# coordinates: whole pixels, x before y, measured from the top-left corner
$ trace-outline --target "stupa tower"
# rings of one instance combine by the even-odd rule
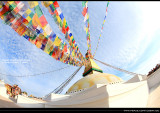
[[[123,82],[123,80],[119,77],[112,74],[104,73],[103,72],[101,68],[96,64],[92,58],[92,55],[89,56],[88,51],[86,54],[86,62],[84,71],[83,76],[83,78],[79,80],[70,87],[66,93],[69,94],[67,93],[72,93],[83,90],[84,89],[89,88],[96,84],[113,84]]]

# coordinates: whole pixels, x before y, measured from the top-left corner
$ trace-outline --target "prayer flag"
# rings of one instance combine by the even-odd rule
[[[34,7],[35,9],[36,14],[37,12],[38,17],[41,17],[43,14],[39,6],[40,5],[38,5]]]
[[[53,4],[55,8],[59,7],[59,5],[57,1],[56,0]]]
[[[85,7],[84,6],[82,13],[83,16],[85,16],[87,12],[87,8]]]
[[[48,23],[45,17],[44,16],[43,14],[39,19],[40,23],[41,23],[42,27],[46,26]]]
[[[61,42],[59,38],[57,37],[59,36],[57,36],[54,42],[55,45],[58,46],[59,46]]]

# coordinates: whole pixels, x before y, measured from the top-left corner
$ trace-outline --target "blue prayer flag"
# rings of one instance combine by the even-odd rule
[[[58,16],[62,19],[60,20],[63,20],[64,17],[62,13]]]

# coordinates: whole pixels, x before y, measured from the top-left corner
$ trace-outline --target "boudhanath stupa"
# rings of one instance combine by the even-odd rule
[[[30,1],[26,2],[20,1],[0,1],[0,19],[20,36],[36,47],[44,52],[54,59],[62,63],[70,65],[79,67],[67,81],[63,82],[64,83],[57,91],[58,92],[62,91],[62,90],[76,74],[80,69],[83,65],[85,68],[82,74],[83,77],[72,85],[64,94],[57,93],[53,91],[45,96],[41,99],[39,98],[30,97],[26,95],[18,94],[13,96],[14,98],[10,97],[7,93],[8,91],[5,84],[5,80],[0,80],[0,102],[1,106],[3,102],[8,102],[3,106],[10,108],[10,107],[33,108],[148,108],[155,107],[160,108],[160,68],[155,71],[148,76],[139,74],[115,67],[100,61],[101,63],[125,73],[129,74],[134,75],[132,78],[126,81],[116,75],[102,72],[104,71],[96,63],[94,57],[99,46],[99,42],[101,38],[104,24],[106,20],[107,13],[109,2],[109,0],[106,4],[105,14],[102,25],[100,34],[98,39],[96,48],[92,56],[91,50],[91,46],[89,16],[87,1],[82,1],[82,13],[84,20],[84,27],[86,35],[87,48],[87,52],[85,58],[82,54],[74,38],[70,28],[67,22],[67,18],[65,18],[59,5],[57,1],[42,1],[40,6],[38,1]],[[58,27],[60,31],[59,33],[63,33],[64,38],[60,38],[52,29],[49,23],[45,17],[45,15],[50,15],[55,23]],[[42,7],[49,13],[44,15],[41,6]],[[3,42],[7,41],[5,38]],[[7,38],[13,38],[12,36]],[[66,39],[67,43],[64,41]],[[6,74],[1,74],[6,76]],[[12,106],[10,105],[15,104]]]
[[[83,74],[83,78],[82,78],[72,85],[65,94],[57,94],[53,93],[49,94],[49,95],[41,100],[39,99],[29,98],[26,96],[18,95],[15,102],[18,106],[26,108],[59,108],[139,108],[156,107],[160,107],[160,104],[158,103],[160,99],[159,90],[160,92],[160,79],[158,79],[160,76],[160,69],[159,69],[148,77],[146,76],[139,75],[135,76],[127,81],[122,80],[121,78],[115,75],[104,73],[103,72],[99,66],[95,63],[93,59],[89,59],[88,61],[88,65],[86,66]],[[0,94],[5,97],[8,98],[5,91],[6,90],[3,85],[5,84],[1,81]]]

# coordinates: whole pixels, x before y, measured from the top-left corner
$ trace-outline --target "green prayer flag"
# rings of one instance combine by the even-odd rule
[[[55,11],[56,8],[55,7],[52,3],[51,5],[52,9]]]
[[[29,22],[30,26],[32,25],[32,20]]]
[[[37,37],[36,36],[35,33],[32,37],[32,35],[30,35],[30,39],[33,40]]]
[[[53,52],[53,50],[48,54],[51,56],[52,56]]]
[[[35,8],[34,6],[35,9],[34,9],[38,16],[39,17],[41,17],[43,14],[38,4]]]
[[[65,27],[66,29],[68,26],[67,21]]]
[[[29,17],[33,18],[34,14],[32,11],[29,15]]]
[[[86,1],[82,1],[82,6],[85,7],[85,5]]]
[[[10,5],[13,7],[13,10],[16,6],[16,4],[14,3]]]
[[[88,24],[89,22],[89,17],[87,20]]]
[[[62,29],[63,24],[61,20],[60,22],[60,26]]]
[[[11,5],[9,5],[10,10],[13,10],[15,8]]]
[[[53,15],[54,21],[57,22],[57,20],[56,15]]]
[[[109,3],[108,1],[107,6],[108,8]]]

